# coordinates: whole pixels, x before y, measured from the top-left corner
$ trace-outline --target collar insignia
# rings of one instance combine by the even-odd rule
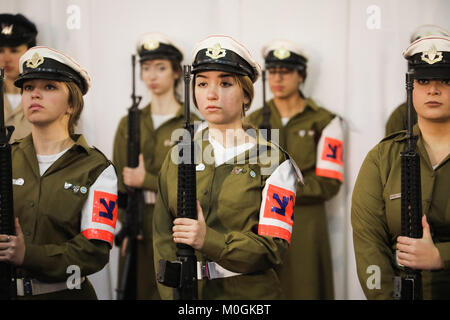
[[[12,30],[14,25],[12,23],[11,25],[7,26],[9,25],[2,25],[2,27],[1,34],[6,35],[10,35],[12,34]]]
[[[158,48],[160,44],[157,40],[149,39],[145,41],[143,45],[144,48],[149,51],[152,51]]]
[[[274,51],[273,55],[280,60],[283,60],[290,57],[291,54],[289,50],[288,50],[283,47],[281,47],[275,50]]]
[[[34,69],[35,68],[36,68],[43,63],[44,63],[44,57],[38,56],[40,55],[36,52],[31,58],[26,61],[26,67]]]
[[[226,50],[221,47],[220,43],[216,43],[212,48],[208,48],[206,52],[206,56],[210,57],[215,60],[226,56]]]
[[[443,57],[442,52],[439,52],[437,51],[435,46],[434,45],[427,51],[422,53],[421,59],[429,64],[433,64],[442,60]]]

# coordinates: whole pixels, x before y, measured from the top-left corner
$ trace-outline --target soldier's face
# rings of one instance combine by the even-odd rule
[[[232,74],[220,71],[208,71],[197,74],[194,79],[195,83],[194,88],[194,93],[198,108],[203,117],[208,121],[210,127],[215,127],[222,126],[228,128],[238,128],[243,126],[241,120],[242,116],[243,104],[249,103],[249,99],[244,94],[244,92]]]
[[[277,67],[279,68],[272,68],[268,69],[268,79],[270,89],[273,94],[275,98],[279,98],[281,99],[290,97],[294,94],[298,94],[298,89],[303,80],[299,73],[295,70],[287,68]]]
[[[19,62],[20,58],[28,49],[27,45],[23,44],[15,47],[9,47],[5,46],[0,48],[0,67],[3,67],[5,71],[5,77],[10,80],[16,80],[19,74]]]
[[[141,65],[141,73],[142,79],[149,90],[151,90],[153,95],[161,95],[173,90],[175,80],[179,78],[178,74],[174,73],[170,61],[161,59],[156,59],[154,60],[150,60],[144,61]]]
[[[418,117],[429,121],[446,122],[450,121],[450,80],[414,80],[413,101]]]
[[[24,82],[23,86],[22,101],[22,105],[24,113],[29,122],[36,126],[40,127],[47,126],[51,124],[60,124],[62,128],[67,128],[67,125],[69,117],[70,107],[68,103],[69,92],[65,83],[51,80],[36,79]]]

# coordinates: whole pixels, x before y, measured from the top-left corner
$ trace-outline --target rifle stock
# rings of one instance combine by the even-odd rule
[[[4,85],[4,69],[0,68],[0,92],[1,96],[0,101],[0,234],[15,235],[14,219],[13,198],[12,173],[12,168],[11,147],[9,143],[10,138],[14,130],[13,126],[5,127],[4,112],[3,87]],[[15,300],[17,296],[16,279],[16,269],[12,264],[5,262],[0,262],[0,300]]]
[[[406,76],[408,118],[407,151],[401,153],[401,235],[412,238],[422,238],[423,231],[421,222],[422,214],[420,162],[420,158],[416,151],[417,136],[413,135],[414,115],[414,109],[412,97],[413,87],[413,74],[409,71]],[[405,267],[404,272],[404,276],[398,276],[394,278],[394,299],[401,300],[422,300],[422,282],[421,271]]]
[[[194,148],[193,134],[194,134],[193,126],[190,122],[190,106],[189,87],[191,76],[191,66],[184,66],[185,96],[185,113],[184,134],[181,141],[177,145],[179,154],[178,173],[177,208],[177,217],[181,217],[193,219],[197,219],[196,188],[196,178]],[[174,298],[178,300],[198,300],[197,275],[197,260],[194,249],[190,246],[182,244],[177,244],[177,261],[171,262],[164,260],[160,260],[157,279],[161,284],[174,288]]]

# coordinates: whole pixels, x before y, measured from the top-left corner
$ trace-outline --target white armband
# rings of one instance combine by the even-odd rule
[[[317,148],[316,171],[316,175],[319,176],[336,179],[342,182],[344,178],[344,173],[343,150],[344,146],[343,139],[343,131],[340,118],[337,116],[323,129]]]
[[[112,247],[117,217],[118,202],[117,204],[118,193],[117,186],[117,176],[115,172],[114,167],[111,165],[104,170],[90,188],[88,198],[84,204],[82,209],[81,226],[81,233],[88,239],[93,239],[107,241]]]
[[[284,239],[290,243],[294,218],[294,209],[297,185],[302,179],[300,171],[293,162],[288,159],[284,161],[281,165],[277,167],[267,180],[262,195],[262,201],[260,211],[260,216],[258,230],[258,235],[275,237]]]

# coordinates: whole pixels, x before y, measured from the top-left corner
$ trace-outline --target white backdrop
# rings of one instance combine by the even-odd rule
[[[85,98],[86,104],[79,128],[90,142],[111,158],[113,139],[119,119],[125,115],[130,104],[131,76],[130,54],[134,53],[136,41],[142,33],[154,31],[166,33],[185,51],[185,64],[190,62],[191,51],[196,42],[211,34],[231,35],[246,45],[262,66],[263,62],[261,54],[262,45],[273,38],[286,38],[297,42],[309,55],[308,76],[304,89],[305,94],[314,98],[325,107],[342,116],[347,122],[345,184],[336,198],[327,203],[333,257],[336,299],[364,299],[356,274],[350,220],[351,192],[365,154],[383,137],[385,123],[391,111],[405,99],[404,78],[406,63],[401,54],[408,45],[411,32],[420,24],[436,24],[450,30],[450,1],[446,0],[267,0],[162,0],[1,0],[0,13],[22,13],[35,22],[39,30],[38,44],[52,47],[71,55],[87,69],[92,79],[92,88]],[[115,299],[118,249],[114,248],[111,253],[110,265],[91,277],[100,299]],[[256,85],[256,95],[250,112],[260,107],[262,103],[261,80]],[[137,93],[144,96],[141,107],[151,99],[141,82],[137,83]]]

